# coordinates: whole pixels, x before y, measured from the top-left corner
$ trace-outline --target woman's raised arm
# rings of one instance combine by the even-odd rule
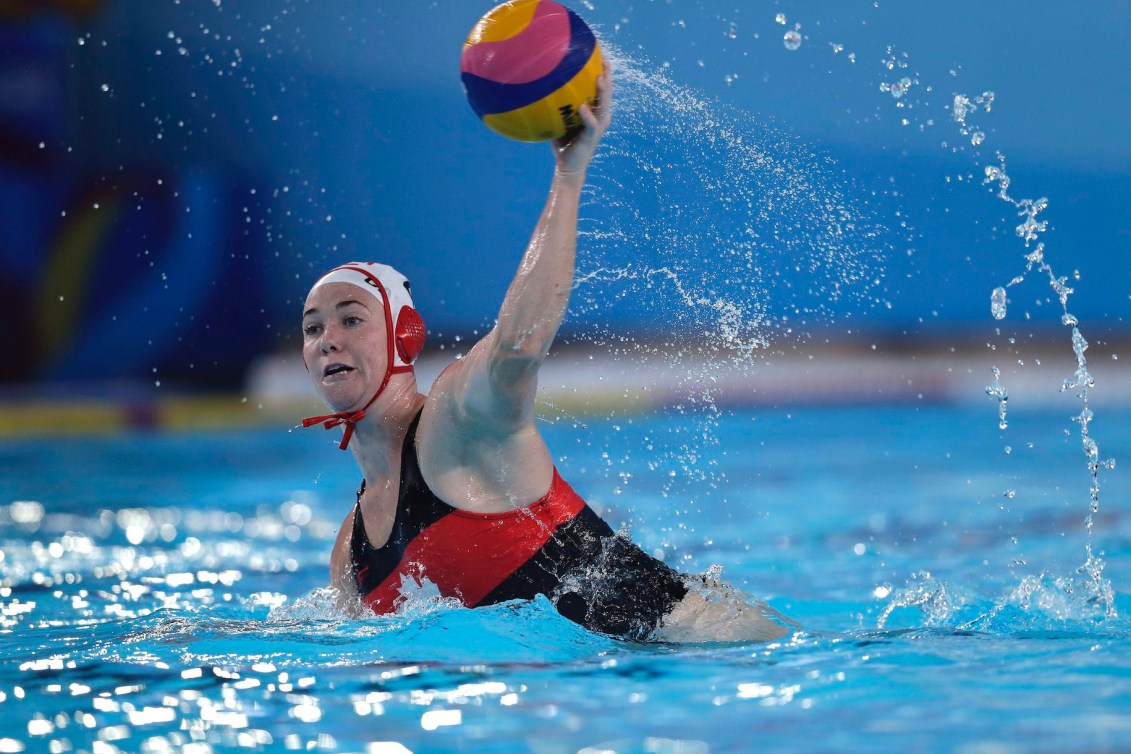
[[[594,106],[583,105],[579,112],[584,127],[576,135],[553,143],[556,164],[548,199],[499,311],[497,325],[472,350],[467,359],[463,400],[466,410],[515,426],[532,422],[538,369],[546,356],[564,318],[574,278],[578,209],[587,169],[611,120],[611,82],[607,71],[597,81],[598,98]]]

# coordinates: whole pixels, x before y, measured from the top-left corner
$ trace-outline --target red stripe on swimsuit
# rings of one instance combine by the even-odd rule
[[[418,533],[406,546],[397,565],[378,585],[364,596],[365,602],[377,613],[393,612],[400,600],[402,584],[420,583],[425,579],[436,585],[442,595],[456,598],[469,607],[476,606],[508,577],[533,557],[549,540],[557,528],[580,513],[586,504],[560,476],[555,467],[550,490],[542,499],[527,507],[502,513],[486,514],[454,509]]]

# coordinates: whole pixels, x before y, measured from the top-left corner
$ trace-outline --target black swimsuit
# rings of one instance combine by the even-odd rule
[[[684,577],[611,529],[554,470],[551,488],[543,498],[524,508],[501,513],[483,514],[460,510],[439,499],[423,481],[414,447],[419,414],[407,432],[403,448],[398,503],[390,537],[383,547],[373,547],[367,538],[360,508],[361,489],[358,494],[351,543],[353,571],[360,594],[376,614],[393,612],[404,598],[402,586],[432,582],[443,596],[456,598],[469,607],[546,595],[564,616],[592,630],[628,638],[646,638],[688,591]]]

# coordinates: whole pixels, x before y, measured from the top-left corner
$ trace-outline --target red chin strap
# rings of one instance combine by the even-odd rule
[[[365,418],[367,409],[373,404],[387,386],[394,372],[411,371],[411,367],[406,368],[388,368],[381,384],[370,400],[358,411],[344,411],[320,416],[310,417],[302,420],[302,427],[307,428],[321,423],[328,430],[343,424],[345,427],[339,449],[346,450],[357,424]]]
[[[351,438],[357,423],[365,418],[365,409],[354,412],[340,412],[332,414],[306,418],[302,420],[303,427],[307,428],[321,422],[327,430],[344,423],[345,427],[339,448],[345,451]]]

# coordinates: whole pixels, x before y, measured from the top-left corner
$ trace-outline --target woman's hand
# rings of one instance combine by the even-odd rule
[[[592,107],[586,102],[580,107],[578,113],[583,125],[582,129],[576,133],[552,142],[556,160],[556,171],[561,175],[584,175],[601,139],[607,130],[611,120],[612,94],[611,70],[606,62],[603,73],[597,80],[597,97]]]

